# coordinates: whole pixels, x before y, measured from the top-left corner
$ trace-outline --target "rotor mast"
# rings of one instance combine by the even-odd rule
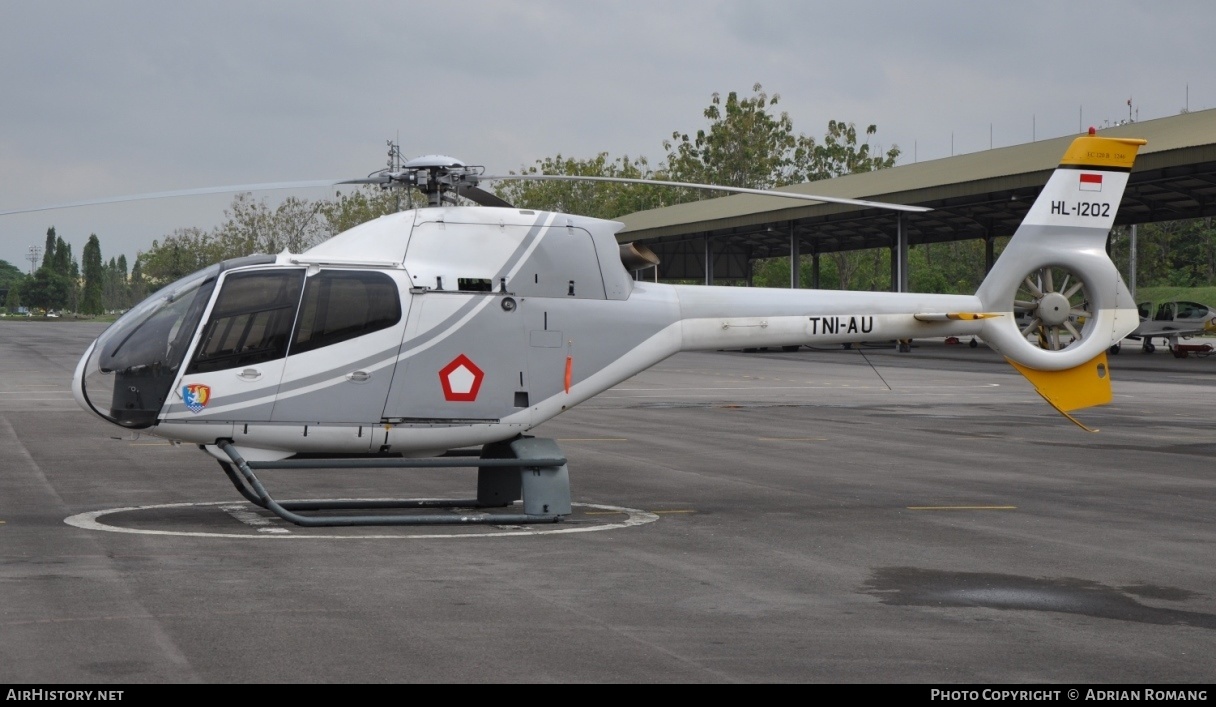
[[[340,183],[351,184],[376,184],[384,188],[417,189],[426,195],[429,207],[437,207],[446,204],[456,205],[461,196],[484,206],[511,206],[507,202],[478,187],[484,167],[467,165],[459,160],[445,155],[431,154],[404,160],[396,142],[388,141],[388,166],[363,179],[347,180]],[[410,208],[414,207],[410,191]],[[400,211],[400,200],[398,195],[397,207]]]
[[[402,160],[399,143],[394,140],[387,141],[388,149],[388,153],[387,168],[390,174],[396,173],[400,172]],[[395,211],[400,213],[401,207],[400,190],[396,190],[395,197]],[[412,207],[412,191],[409,195],[410,206]]]

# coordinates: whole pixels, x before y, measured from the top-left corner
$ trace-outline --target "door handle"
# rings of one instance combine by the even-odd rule
[[[349,381],[356,383],[362,383],[368,381],[372,377],[370,373],[361,370],[349,373],[346,377]]]
[[[238,378],[245,381],[255,381],[261,378],[262,374],[259,370],[252,368],[246,368],[236,375]]]

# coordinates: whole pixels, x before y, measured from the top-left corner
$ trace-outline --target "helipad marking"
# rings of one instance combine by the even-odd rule
[[[651,511],[654,515],[675,514],[684,514],[695,513],[696,511],[692,509],[674,509],[670,510]],[[589,516],[606,515],[616,515],[621,513],[624,511],[589,511],[585,514]]]
[[[134,534],[241,539],[429,539],[456,538],[476,538],[594,532],[651,523],[660,519],[657,514],[637,509],[597,504],[571,503],[576,507],[592,508],[626,514],[627,518],[621,522],[609,523],[593,526],[563,527],[559,524],[546,524],[542,526],[501,526],[506,529],[495,532],[473,533],[454,533],[339,535],[327,535],[299,534],[276,528],[264,528],[256,533],[222,533],[125,528],[100,522],[100,518],[112,514],[135,511],[215,506],[223,510],[225,506],[233,506],[232,501],[216,502],[163,504],[109,509],[78,514],[64,519],[65,524],[82,529]],[[363,501],[380,499],[341,499]]]
[[[291,531],[284,529],[274,529],[270,527],[272,523],[271,519],[259,515],[244,505],[226,505],[219,508],[237,520],[241,522],[259,529],[262,533],[270,531],[287,533]]]
[[[910,506],[906,508],[909,510],[1016,510],[1017,506],[1008,505],[1000,506],[996,505],[988,506],[978,506]]]
[[[659,389],[633,388],[614,388],[597,396],[612,398],[637,398],[661,396],[705,397],[717,394],[716,391],[734,392],[776,390],[788,391],[809,390],[828,390],[843,387],[874,390],[889,392],[889,388],[877,385],[854,385],[825,384],[819,385],[785,386],[737,386],[689,388],[677,387]],[[943,390],[941,385],[901,385],[896,392],[916,391],[919,393],[931,395],[951,395],[962,389],[984,389],[1001,387],[1000,383],[978,383],[963,385],[952,385],[950,390]]]

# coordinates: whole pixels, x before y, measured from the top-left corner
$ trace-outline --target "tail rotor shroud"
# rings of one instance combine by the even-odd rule
[[[1018,289],[1013,302],[1014,311],[1018,314],[1018,326],[1023,337],[1032,337],[1042,350],[1060,351],[1079,344],[1092,334],[1095,311],[1084,281],[1074,273],[1065,268],[1056,266],[1044,266],[1027,274]]]

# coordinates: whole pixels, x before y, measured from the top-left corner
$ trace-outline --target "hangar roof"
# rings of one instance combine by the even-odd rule
[[[909,245],[1012,235],[1075,136],[1071,135],[781,188],[785,191],[931,207],[933,212],[903,214]],[[802,254],[892,246],[896,238],[897,212],[856,206],[788,200],[777,197],[733,195],[630,214],[619,219],[626,226],[618,235],[619,242],[643,242],[664,260],[663,277],[698,277],[699,272],[672,272],[663,253],[674,254],[709,236],[715,244],[751,259],[789,255],[791,230],[798,239]],[[1216,215],[1216,108],[1102,129],[1099,135],[1148,139],[1135,162],[1116,222],[1120,225]]]

